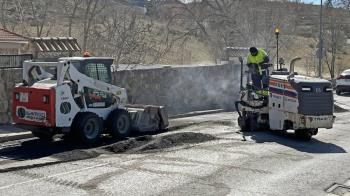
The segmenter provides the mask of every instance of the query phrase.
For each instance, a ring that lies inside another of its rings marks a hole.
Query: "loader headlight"
[[[44,95],[42,99],[44,103],[49,103],[49,96],[48,95]]]
[[[15,100],[18,100],[16,101],[20,100],[20,94],[19,93],[15,93]]]
[[[330,88],[326,88],[325,91],[328,92],[332,92],[333,90],[333,88],[329,87]]]
[[[301,91],[302,89],[302,92],[311,92],[311,87],[302,87]]]

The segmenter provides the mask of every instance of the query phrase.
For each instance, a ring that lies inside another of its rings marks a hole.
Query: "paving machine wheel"
[[[249,131],[250,127],[249,126],[249,119],[245,118],[247,117],[239,116],[238,119],[238,124],[241,130],[241,132],[245,132]]]
[[[257,116],[255,115],[251,115],[249,119],[250,129],[250,131],[254,131],[252,132],[258,131],[260,127],[258,122],[257,120]]]
[[[303,140],[307,141],[311,140],[312,136],[314,133],[314,129],[297,129],[299,130],[295,130],[295,134],[297,138]]]

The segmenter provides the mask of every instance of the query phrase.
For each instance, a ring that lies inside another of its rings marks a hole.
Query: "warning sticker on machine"
[[[17,107],[16,112],[17,116],[21,119],[22,119],[30,121],[41,122],[45,122],[46,118],[46,112],[44,111],[38,110],[34,110],[28,109],[24,107]]]

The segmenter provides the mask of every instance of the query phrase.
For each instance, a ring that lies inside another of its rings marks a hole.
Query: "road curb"
[[[24,133],[12,134],[7,135],[3,136],[0,136],[0,142],[6,142],[10,141],[17,140],[25,139],[33,137],[32,133],[30,132],[22,132]]]
[[[173,131],[184,128],[194,125],[201,124],[199,123],[192,122],[190,123],[185,123],[177,125],[171,126],[167,128],[167,131]]]
[[[218,109],[216,110],[212,110],[198,111],[192,112],[181,114],[169,116],[169,119],[175,119],[188,117],[204,115],[211,114],[226,112],[229,112],[226,110],[222,109]]]

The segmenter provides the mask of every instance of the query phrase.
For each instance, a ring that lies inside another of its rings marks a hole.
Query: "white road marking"
[[[95,168],[105,166],[111,164],[109,163],[103,163],[105,164],[101,164],[93,166],[80,169],[74,170],[67,172],[65,172],[53,175],[39,178],[31,180],[18,183],[16,183],[0,187],[0,190],[10,188],[14,186],[16,186],[30,183],[38,181],[45,179],[51,178],[74,173],[78,172]]]
[[[341,117],[350,115],[350,113],[345,113],[347,114],[337,115],[338,114],[334,115],[337,117]]]

